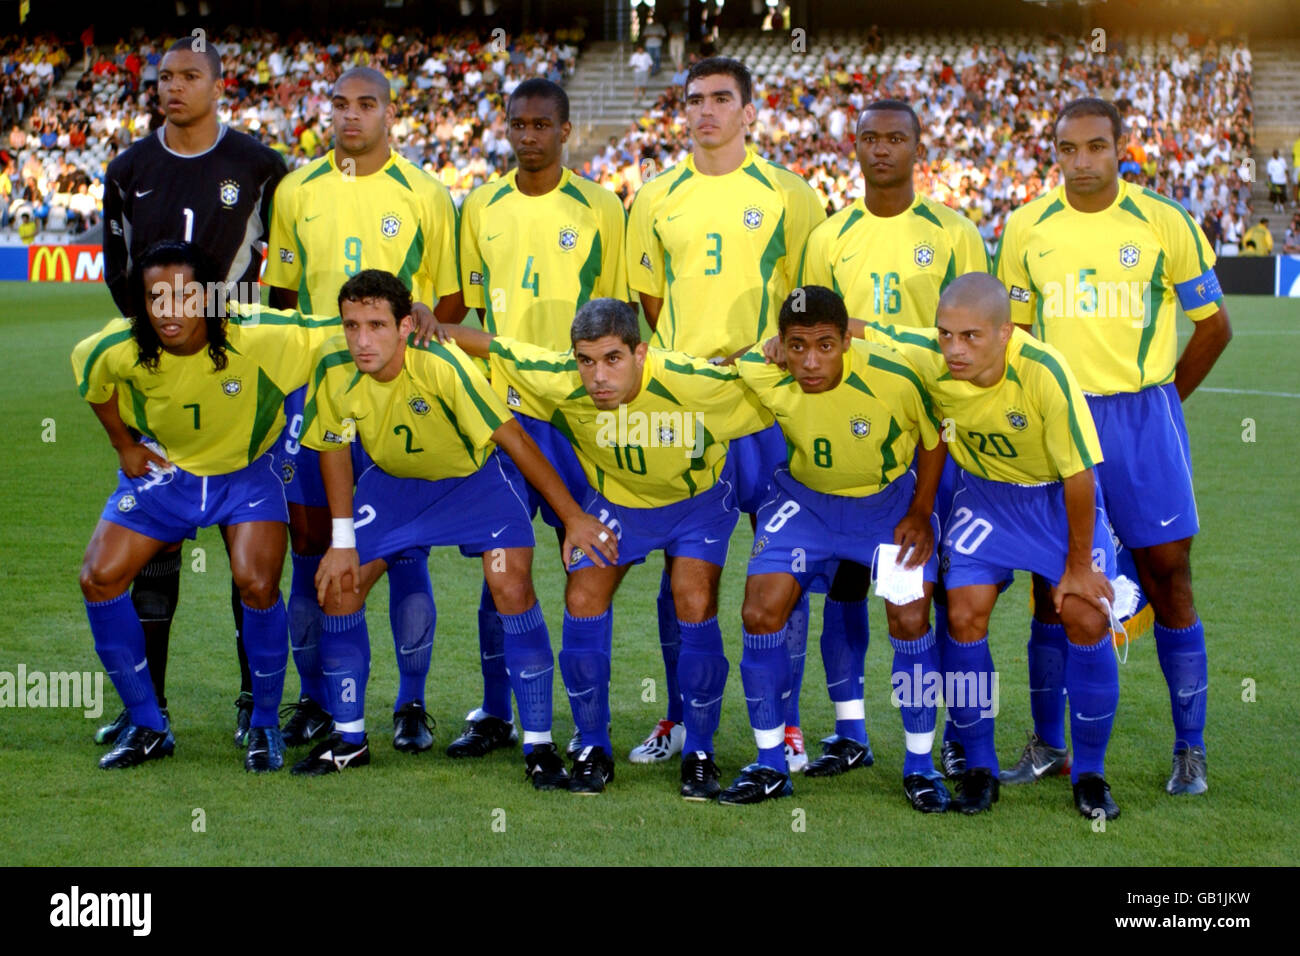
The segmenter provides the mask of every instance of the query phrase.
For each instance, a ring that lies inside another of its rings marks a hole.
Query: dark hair
[[[909,104],[903,101],[895,99],[880,99],[866,105],[859,117],[859,122],[868,112],[877,111],[903,112],[910,116],[915,138],[919,144],[921,130],[919,119],[913,107]]]
[[[507,116],[514,101],[530,98],[538,98],[550,100],[554,104],[560,123],[569,122],[569,99],[564,89],[557,84],[542,77],[533,77],[520,83],[510,95],[507,102]]]
[[[782,305],[778,319],[779,334],[783,337],[789,328],[796,326],[806,327],[824,323],[831,323],[841,335],[847,332],[848,318],[846,307],[841,297],[829,288],[815,285],[794,288]]]
[[[383,300],[389,304],[396,322],[400,323],[401,319],[411,314],[412,300],[410,291],[398,277],[386,271],[377,269],[365,269],[353,276],[344,283],[338,294],[338,309],[341,316],[343,301],[360,302],[366,300]]]
[[[588,301],[578,309],[571,326],[571,343],[575,345],[580,341],[594,340],[612,335],[616,336],[632,350],[641,343],[639,321],[636,313],[628,303],[614,298],[597,298]]]
[[[187,36],[174,41],[167,49],[166,53],[184,51],[199,53],[205,59],[213,79],[219,79],[224,76],[221,55],[212,44],[193,36]],[[202,48],[197,50],[194,44],[202,42]]]
[[[733,58],[720,56],[713,56],[701,60],[692,65],[688,71],[684,89],[688,92],[693,81],[704,77],[718,75],[729,75],[736,81],[739,91],[742,105],[747,105],[752,102],[752,76],[745,64]]]
[[[1113,135],[1113,143],[1117,145],[1121,135],[1122,125],[1120,116],[1116,107],[1111,103],[1096,97],[1082,97],[1071,101],[1061,108],[1053,124],[1054,136],[1059,135],[1059,126],[1064,120],[1086,116],[1095,116],[1109,119]]]
[[[226,315],[208,297],[208,293],[220,280],[211,261],[201,249],[192,243],[174,240],[164,240],[150,245],[132,267],[129,289],[134,311],[131,331],[137,345],[140,364],[152,371],[156,371],[162,353],[162,344],[154,328],[148,306],[144,278],[145,270],[160,266],[189,267],[197,284],[204,290],[204,314],[207,337],[207,351],[216,370],[224,370],[227,364]]]

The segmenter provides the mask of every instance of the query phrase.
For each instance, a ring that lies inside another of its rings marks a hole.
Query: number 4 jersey
[[[927,387],[952,458],[968,473],[993,481],[1029,485],[1060,481],[1103,461],[1096,429],[1087,403],[1066,362],[1056,350],[1016,328],[1007,346],[1006,372],[1000,382],[988,388],[952,378],[938,343],[938,329],[898,329],[867,323],[867,338],[897,348],[909,361]]]

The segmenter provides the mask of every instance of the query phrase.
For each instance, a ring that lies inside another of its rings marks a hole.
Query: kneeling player
[[[637,315],[625,301],[601,297],[581,306],[571,326],[572,354],[554,352],[472,329],[443,327],[469,353],[490,359],[492,371],[533,402],[573,444],[591,486],[582,507],[599,518],[620,541],[617,566],[594,566],[591,552],[571,555],[560,666],[583,747],[575,758],[570,790],[586,794],[601,793],[613,776],[609,697],[613,594],[630,567],[660,549],[673,559],[670,581],[682,638],[678,669],[686,730],[681,795],[688,799],[709,799],[719,790],[712,749],[728,670],[717,613],[718,583],[738,514],[727,459],[727,440],[766,428],[773,421],[744,386],[737,372],[680,353],[648,348],[640,339]]]
[[[229,324],[209,293],[217,278],[195,247],[189,243],[161,242],[149,248],[134,267],[133,285],[142,302],[134,320],[116,319],[77,346],[72,359],[81,394],[91,404],[120,457],[119,488],[110,496],[85,554],[80,579],[96,650],[129,712],[129,724],[99,764],[107,770],[172,755],[175,743],[168,720],[160,710],[145,655],[143,631],[127,590],[137,573],[168,545],[194,537],[199,527],[225,525],[232,572],[244,608],[244,638],[252,670],[253,709],[244,767],[256,773],[281,769],[284,750],[277,719],[287,657],[287,617],[278,587],[286,546],[287,512],[281,483],[273,470],[268,452],[283,425],[282,396],[306,382],[313,348],[337,328],[336,320],[311,321],[294,312],[263,311],[246,325]],[[137,444],[128,425],[149,441]]]
[[[335,731],[292,768],[295,774],[319,775],[370,763],[363,711],[370,653],[363,603],[371,587],[401,555],[439,545],[458,545],[464,555],[482,555],[485,577],[506,633],[507,668],[520,706],[527,774],[537,789],[564,789],[568,776],[551,738],[553,660],[547,628],[530,579],[534,536],[521,489],[511,483],[495,450],[498,443],[565,522],[567,546],[616,557],[617,549],[602,525],[578,507],[555,472],[461,350],[434,343],[422,350],[405,344],[413,328],[410,293],[397,277],[379,270],[363,270],[343,285],[338,300],[344,333],[319,348],[304,415],[304,444],[321,452],[321,469],[334,526],[332,543],[315,575],[324,615],[321,643],[322,663]],[[397,616],[397,626],[431,631],[435,611],[430,594],[421,612]],[[350,442],[356,437],[374,463],[358,478],[354,496]]]
[[[937,567],[932,516],[935,494],[946,457],[926,390],[913,369],[895,351],[880,344],[849,340],[847,310],[838,295],[822,286],[796,288],[780,310],[779,327],[786,368],[767,363],[759,350],[751,351],[738,363],[743,380],[772,412],[791,446],[790,465],[775,472],[773,494],[760,510],[742,611],[744,648],[741,671],[759,756],[719,798],[722,803],[754,803],[792,793],[785,754],[783,701],[790,690],[791,671],[782,640],[783,628],[802,591],[818,576],[830,579],[839,560],[871,566],[881,544],[899,544],[907,569],[925,568],[918,596],[902,605],[885,602],[897,672],[938,672],[939,665],[928,613]],[[873,763],[865,727],[862,688],[864,646],[844,640],[825,646],[828,685],[836,710],[836,733],[823,742],[824,755],[806,768],[807,776],[832,776]],[[904,789],[913,807],[924,812],[944,812],[950,797],[936,777],[930,756],[936,712],[908,699],[900,709],[909,745],[904,767]],[[926,744],[913,754],[912,737],[921,736]],[[916,473],[908,467],[919,447]]]
[[[950,713],[966,753],[967,769],[960,779],[962,812],[986,811],[998,797],[998,764],[992,741],[997,705],[987,630],[999,590],[1017,568],[1034,572],[1037,589],[1048,589],[1069,641],[1065,684],[1071,705],[1075,760],[1072,772],[1075,805],[1084,816],[1118,817],[1119,811],[1104,778],[1104,758],[1118,701],[1118,676],[1103,599],[1113,601],[1114,547],[1094,477],[1094,466],[1103,460],[1091,414],[1069,367],[1057,351],[1010,324],[1010,303],[1004,287],[990,276],[971,273],[952,282],[940,299],[935,330],[892,330],[892,340],[919,371],[937,405],[956,431],[948,446],[960,469],[951,512],[944,524],[942,561],[947,589],[950,641],[943,658]]]

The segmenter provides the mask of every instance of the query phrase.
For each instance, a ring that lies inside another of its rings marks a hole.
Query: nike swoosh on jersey
[[[504,526],[495,532],[491,534],[491,537],[495,539],[508,528],[508,526]]]
[[[1180,517],[1181,513],[1180,513],[1166,520],[1162,520],[1160,523],[1161,527],[1166,527],[1179,517]]]
[[[677,218],[680,218],[682,214],[675,214],[667,217],[665,221],[670,222]]]
[[[502,233],[495,233],[497,234],[485,235],[485,241],[491,241],[500,236]]]
[[[1038,257],[1041,258],[1049,254],[1054,251],[1054,249],[1050,249],[1046,251],[1041,251],[1038,253]]]
[[[714,538],[704,537],[704,543],[709,544],[716,543],[722,539],[718,538]]]
[[[266,500],[265,496],[264,498],[249,502],[248,507],[255,508]]]
[[[154,191],[152,188],[144,191],[136,190],[135,193],[135,198],[142,198],[148,195]]]
[[[841,263],[846,262],[855,257],[858,253],[856,252],[852,254],[841,258]]]
[[[304,223],[312,221],[317,218],[319,218],[321,214],[318,214],[310,216],[306,216],[302,219]]]

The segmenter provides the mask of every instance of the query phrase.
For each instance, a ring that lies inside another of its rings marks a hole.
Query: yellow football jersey
[[[758,156],[751,148],[739,169],[719,177],[700,174],[691,158],[666,170],[640,188],[629,214],[626,262],[630,289],[664,299],[652,345],[705,358],[727,356],[775,333],[781,304],[797,282],[799,256],[812,229],[826,217],[814,190],[797,175]]]
[[[186,471],[201,476],[228,474],[247,466],[271,448],[284,426],[284,396],[307,383],[315,347],[339,331],[339,319],[251,306],[255,316],[227,326],[226,368],[217,371],[206,349],[192,355],[176,356],[162,350],[156,372],[141,366],[129,319],[113,319],[99,332],[79,342],[71,356],[81,396],[94,405],[110,401],[115,389],[122,421],[162,445],[164,457]]]
[[[396,477],[434,480],[469,475],[482,466],[496,446],[491,436],[511,415],[470,359],[454,342],[444,345],[434,342],[425,348],[407,345],[402,371],[393,381],[381,382],[356,368],[342,333],[322,344],[313,357],[311,381],[304,410],[303,444],[318,451],[339,450],[355,437],[380,469]]]
[[[832,289],[843,298],[850,316],[900,326],[933,327],[939,296],[953,279],[968,272],[989,272],[989,262],[983,241],[971,220],[935,201],[918,195],[909,209],[894,217],[874,217],[861,197],[816,227],[809,236],[800,265],[799,285],[820,285]]]
[[[556,188],[542,196],[528,196],[517,189],[517,167],[499,180],[479,186],[465,198],[460,217],[460,279],[466,306],[483,310],[484,329],[561,352],[570,348],[570,330],[576,310],[591,298],[628,298],[625,265],[625,214],[616,194],[565,169]],[[496,390],[518,412],[539,418],[538,409],[524,406],[518,393],[508,395],[503,385]]]
[[[1180,205],[1145,188],[1121,181],[1115,203],[1099,213],[1082,213],[1070,207],[1061,186],[1016,210],[1008,219],[996,258],[996,275],[1007,285],[1012,301],[1012,317],[1065,356],[1085,392],[1096,394],[1131,392],[1172,382],[1177,358],[1176,312],[1179,303],[1194,322],[1218,311],[1223,296],[1213,268],[1216,256],[1199,226]]]
[[[494,338],[489,359],[494,380],[501,378],[541,409],[543,419],[551,422],[573,445],[590,484],[615,504],[638,508],[658,507],[678,502],[713,487],[725,463],[728,440],[766,428],[774,420],[742,382],[735,367],[718,367],[685,354],[650,349],[644,365],[640,390],[633,400],[614,411],[598,411],[583,386],[574,354],[548,350],[508,338]]]
[[[737,364],[742,378],[763,405],[772,411],[785,436],[790,454],[790,473],[796,480],[817,492],[862,498],[879,492],[909,468],[919,441],[928,449],[938,445],[938,423],[933,414],[929,395],[914,369],[892,348],[855,338],[843,357],[843,375],[837,387],[820,393],[804,393],[792,375],[777,366],[765,362],[760,348],[745,354]]]
[[[867,324],[867,338],[896,348],[913,366],[930,393],[934,414],[939,419],[950,455],[968,472],[990,480],[1030,485],[1060,480],[1101,463],[1102,456],[1096,429],[1086,400],[1060,352],[1016,327],[1007,346],[1007,367],[1001,382],[986,388],[951,378],[939,344],[937,329],[906,329]]]
[[[299,291],[298,307],[306,312],[337,313],[337,294],[343,282],[363,269],[376,268],[395,273],[412,290],[413,299],[431,306],[435,299],[458,291],[457,228],[455,207],[448,190],[394,150],[382,169],[368,176],[348,175],[336,165],[332,149],[326,155],[285,175],[273,198],[267,265],[262,279],[266,284]]]

